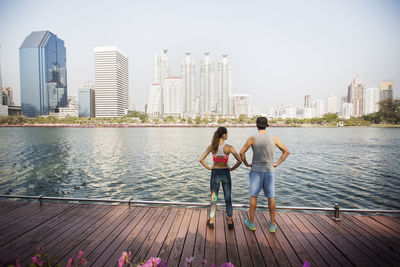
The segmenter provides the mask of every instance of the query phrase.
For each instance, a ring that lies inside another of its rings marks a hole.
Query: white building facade
[[[183,113],[186,115],[194,115],[195,111],[195,102],[196,92],[195,87],[196,83],[195,68],[195,63],[193,59],[192,60],[191,55],[188,51],[182,61],[181,66],[181,74],[183,86]]]
[[[147,113],[150,115],[160,116],[161,114],[161,96],[162,98],[161,90],[161,86],[159,83],[155,83],[150,86],[149,93],[147,111]]]
[[[163,97],[164,107],[163,116],[183,116],[183,85],[181,77],[169,77],[165,79],[163,87]]]
[[[233,81],[232,76],[232,62],[228,59],[228,55],[223,55],[222,62],[218,62],[218,72],[217,95],[217,113],[223,115],[229,115],[230,109],[230,97],[232,94]]]
[[[352,116],[358,117],[364,115],[364,94],[365,86],[362,82],[360,78],[356,76],[348,87],[348,97],[347,102],[353,104],[352,109]]]
[[[329,113],[337,113],[337,99],[336,95],[330,95],[327,97],[326,104],[326,112]]]
[[[200,92],[199,107],[199,111],[201,115],[206,115],[212,112],[216,113],[216,96],[215,87],[214,64],[214,60],[210,58],[210,54],[207,52],[205,55],[204,59],[200,61]]]
[[[316,111],[316,117],[322,117],[326,112],[326,108],[325,101],[320,99],[317,99],[312,102],[312,107],[314,107]]]
[[[116,47],[94,47],[95,89],[96,90],[95,97],[95,113],[96,117],[120,117],[124,116],[125,112],[128,108],[128,94],[129,86],[128,63],[128,55]]]
[[[251,117],[252,113],[251,98],[251,96],[246,94],[235,94],[230,97],[231,101],[230,105],[231,109],[230,114],[237,116],[244,114],[249,117]]]
[[[364,114],[368,114],[372,113],[377,112],[379,111],[380,91],[378,88],[368,88],[365,90],[364,97]]]

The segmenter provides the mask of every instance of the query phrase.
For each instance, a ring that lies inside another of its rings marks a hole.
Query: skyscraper
[[[337,113],[337,99],[336,95],[330,95],[327,97],[326,108],[326,112],[329,113]]]
[[[364,114],[368,114],[376,112],[380,111],[379,110],[380,93],[378,88],[368,88],[365,90],[364,99]]]
[[[66,49],[64,45],[64,41],[60,39],[55,35],[48,31],[37,31],[30,34],[23,42],[19,49],[20,63],[20,77],[21,99],[21,106],[23,115],[33,117],[43,115],[47,115],[51,112],[57,112],[60,107],[66,107],[68,103],[67,100],[67,86],[66,63]]]
[[[325,101],[324,101],[320,99],[316,99],[312,104],[312,107],[315,108],[316,112],[316,116],[318,117],[322,117],[326,112],[326,108]]]
[[[181,67],[181,74],[183,85],[183,113],[186,115],[194,115],[195,111],[195,99],[196,95],[195,84],[196,84],[195,77],[195,65],[194,61],[191,57],[191,53],[187,52],[184,59],[182,60]]]
[[[365,86],[362,82],[358,76],[356,76],[348,87],[348,95],[347,102],[352,104],[352,116],[358,117],[364,115],[364,106],[363,108],[364,100],[364,94]]]
[[[155,115],[157,116],[161,115],[161,97],[162,99],[161,90],[161,85],[158,83],[154,83],[150,86],[149,93],[147,108],[147,113],[151,115]]]
[[[237,116],[244,114],[249,117],[252,115],[251,96],[246,94],[235,94],[230,97],[231,101],[231,105],[230,103],[231,109],[230,114]]]
[[[92,86],[88,84],[85,88],[82,88],[78,89],[78,113],[79,117],[95,117],[95,92],[92,88]]]
[[[385,100],[394,98],[393,97],[394,85],[394,81],[386,81],[381,83],[380,100]]]
[[[165,79],[163,87],[163,96],[164,108],[163,115],[167,115],[180,116],[183,114],[182,97],[183,96],[182,91],[182,78],[180,77],[169,77]]]
[[[210,58],[210,54],[207,52],[204,59],[200,61],[200,102],[199,104],[200,114],[206,114],[212,112],[216,112],[216,97],[215,88],[214,65],[214,60]]]
[[[304,100],[304,107],[307,108],[311,108],[311,99],[310,95],[305,95]]]
[[[96,117],[123,117],[128,107],[128,92],[129,88],[128,65],[128,55],[116,47],[109,46],[111,47],[95,47],[94,50],[95,86],[95,113]]]
[[[232,62],[228,59],[228,55],[223,55],[223,61],[218,63],[218,72],[217,95],[217,113],[223,115],[228,115],[230,110],[230,97],[232,94],[232,87],[233,83],[232,78]]]
[[[161,96],[162,96],[160,100],[161,101],[160,105],[161,109],[161,114],[164,113],[164,97],[163,99],[164,93],[163,94],[164,86],[164,82],[167,77],[170,77],[170,61],[167,55],[168,50],[164,48],[160,55],[155,55],[155,79],[154,83],[156,83],[160,84],[161,92]]]

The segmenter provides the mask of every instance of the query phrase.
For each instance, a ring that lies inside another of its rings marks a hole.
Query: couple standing
[[[211,229],[214,229],[214,222],[220,184],[222,184],[226,206],[228,227],[231,231],[234,227],[232,218],[231,181],[230,171],[235,170],[243,162],[246,166],[251,168],[249,175],[250,177],[250,219],[245,220],[245,225],[252,230],[256,230],[254,220],[258,194],[263,188],[265,196],[268,198],[268,205],[271,219],[268,223],[270,232],[274,233],[276,229],[275,216],[275,178],[273,169],[281,164],[289,155],[289,151],[283,143],[276,137],[267,132],[268,122],[267,118],[263,117],[258,117],[256,123],[259,132],[254,136],[250,136],[240,151],[240,157],[234,147],[225,143],[228,134],[226,127],[219,127],[214,134],[211,143],[201,157],[200,162],[203,166],[211,171],[210,187],[211,191],[211,206],[210,217],[207,222],[207,226]],[[273,155],[275,146],[281,150],[282,154],[279,160],[273,164]],[[251,165],[247,162],[245,154],[250,147],[252,147],[253,153],[253,157]],[[237,162],[233,167],[228,167],[228,161],[230,153],[236,158]],[[204,160],[212,152],[213,160],[213,166],[209,166]]]

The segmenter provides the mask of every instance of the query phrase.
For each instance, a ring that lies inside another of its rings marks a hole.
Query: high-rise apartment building
[[[329,113],[337,113],[337,99],[336,95],[330,95],[327,97],[326,106],[326,112]]]
[[[13,96],[13,92],[11,87],[3,87],[2,90],[2,94],[1,94],[3,98],[2,103],[3,105],[10,106],[14,106]]]
[[[161,100],[162,96],[161,91],[161,85],[158,83],[154,83],[150,86],[149,93],[148,101],[147,106],[147,114],[155,116],[160,116],[161,114]]]
[[[305,95],[304,98],[304,107],[307,108],[311,108],[311,96],[309,95]]]
[[[322,117],[326,112],[326,106],[325,101],[320,99],[317,99],[312,102],[312,107],[315,108],[316,112],[316,117]]]
[[[66,107],[68,103],[67,98],[66,50],[64,45],[64,41],[60,39],[55,35],[48,31],[38,31],[32,33],[26,37],[19,49],[20,63],[20,77],[21,99],[21,106],[23,115],[33,117],[43,115],[49,115],[50,112],[57,112],[60,107]]]
[[[196,94],[195,86],[196,82],[195,75],[195,62],[191,57],[191,53],[187,52],[184,59],[182,60],[181,67],[181,74],[183,85],[183,113],[186,115],[194,115],[195,111],[195,100]]]
[[[182,95],[183,97],[182,89],[182,85],[183,85],[181,77],[169,77],[165,79],[163,87],[163,94],[164,110],[163,115],[166,116],[172,115],[173,116],[179,116],[183,115],[183,102]]]
[[[394,86],[394,81],[386,81],[381,83],[380,94],[380,100],[384,100],[391,99],[393,98]]]
[[[128,92],[129,88],[128,67],[128,55],[116,47],[108,46],[110,47],[95,47],[94,50],[95,86],[95,113],[96,117],[121,117],[125,115],[125,112],[128,108]]]
[[[380,92],[378,88],[368,88],[365,90],[364,97],[364,114],[368,114],[376,112],[380,111],[379,110]]]
[[[217,113],[223,115],[228,115],[230,111],[230,97],[232,94],[232,88],[233,84],[232,75],[232,62],[228,59],[228,55],[223,55],[222,62],[218,62],[218,72],[217,95]]]
[[[210,58],[210,54],[207,52],[204,59],[200,61],[200,99],[199,106],[200,114],[209,114],[212,112],[216,112],[216,95],[215,88],[214,65],[214,60]]]
[[[88,85],[83,88],[78,89],[78,111],[79,117],[95,117],[95,91],[92,87],[91,85]]]
[[[155,55],[155,79],[154,83],[156,83],[160,84],[161,88],[161,94],[163,97],[164,93],[163,94],[164,87],[164,82],[167,77],[170,77],[170,61],[167,55],[168,50],[167,49],[163,49],[159,55]],[[161,114],[163,113],[164,105],[164,99],[162,96],[160,100],[161,101],[160,106],[161,104]]]
[[[365,86],[362,82],[358,76],[356,76],[348,87],[348,95],[347,102],[352,104],[352,116],[359,117],[363,115],[364,115],[364,106],[363,108],[364,102],[364,94]]]
[[[252,115],[251,96],[246,94],[235,94],[230,97],[231,101],[230,105],[231,109],[230,114],[237,116],[244,114],[249,117]]]

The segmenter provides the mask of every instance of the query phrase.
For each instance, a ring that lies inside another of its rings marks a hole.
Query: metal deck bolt
[[[38,198],[38,199],[40,203],[40,208],[42,205],[42,201],[43,195],[40,195]]]
[[[334,209],[334,216],[331,218],[336,221],[340,221],[339,214],[339,209],[340,209],[338,204],[336,203],[335,202]]]
[[[128,207],[130,211],[131,206],[131,202],[132,198],[131,196],[128,203]]]

